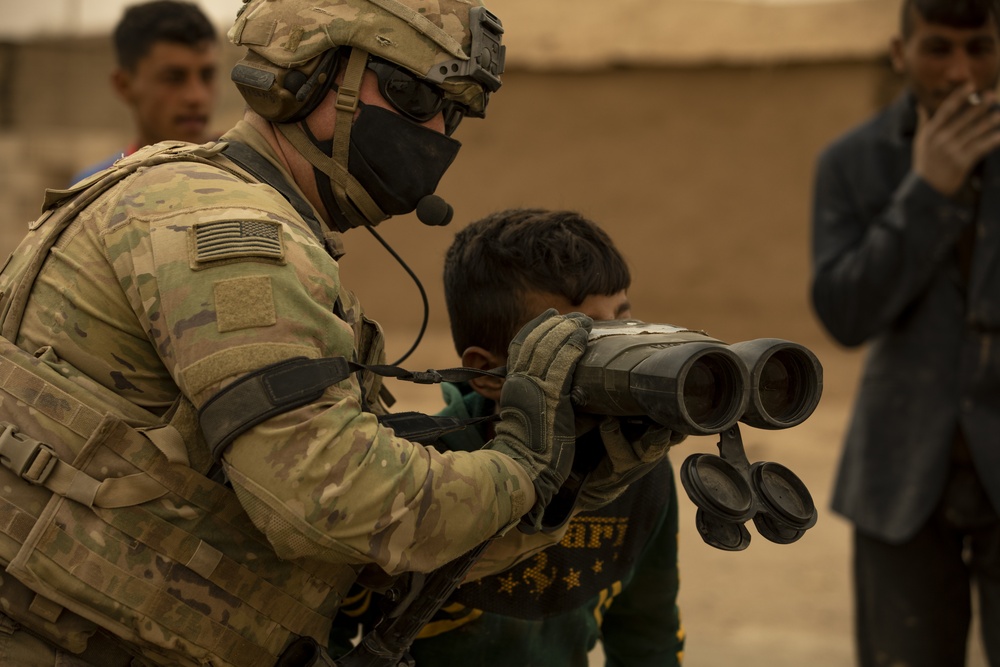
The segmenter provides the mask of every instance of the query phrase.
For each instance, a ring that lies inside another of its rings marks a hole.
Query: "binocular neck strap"
[[[364,370],[378,375],[421,384],[432,384],[444,382],[464,382],[479,376],[506,377],[506,368],[483,370],[465,367],[415,372],[391,365],[365,365],[340,357],[312,359],[297,357],[264,367],[233,382],[206,402],[199,410],[199,423],[214,460],[218,461],[226,447],[247,430],[273,416],[319,400],[327,387],[349,378],[352,373]],[[413,427],[420,432],[431,430],[425,420],[410,420]],[[448,422],[439,425],[448,429],[438,434],[457,429],[455,423]]]

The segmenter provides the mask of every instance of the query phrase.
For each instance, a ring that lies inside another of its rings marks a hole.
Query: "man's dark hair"
[[[469,346],[480,346],[495,354],[505,355],[510,341],[526,321],[537,314],[525,312],[524,298],[530,291],[560,295],[576,306],[592,295],[613,295],[629,287],[631,279],[627,264],[606,233],[594,223],[574,211],[552,211],[541,209],[510,209],[497,212],[472,223],[458,232],[446,254],[444,273],[445,293],[453,340],[460,356]]]
[[[908,39],[914,32],[914,11],[927,22],[963,29],[977,28],[985,24],[991,16],[1000,27],[1000,10],[997,0],[903,0],[900,23],[902,39]]]
[[[114,30],[113,39],[118,65],[124,69],[133,71],[141,59],[147,55],[156,42],[170,42],[195,47],[206,41],[213,41],[217,38],[215,28],[202,11],[194,3],[172,0],[155,0],[150,2],[129,6]]]

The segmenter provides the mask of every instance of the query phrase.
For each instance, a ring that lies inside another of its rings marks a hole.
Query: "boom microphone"
[[[452,220],[454,211],[452,206],[439,196],[432,194],[423,197],[418,203],[415,211],[418,218],[423,224],[430,226],[445,226]]]

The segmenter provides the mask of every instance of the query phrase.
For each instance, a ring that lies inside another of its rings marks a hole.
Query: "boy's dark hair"
[[[446,254],[444,273],[445,293],[453,340],[460,356],[469,346],[480,346],[495,354],[506,355],[508,344],[524,323],[537,314],[525,312],[524,299],[528,292],[550,293],[565,297],[574,307],[593,295],[613,295],[629,287],[631,279],[627,264],[606,233],[594,223],[572,211],[552,211],[541,209],[510,209],[497,212],[472,223],[458,232]]]
[[[997,0],[903,0],[900,23],[902,39],[907,39],[913,34],[914,24],[914,12],[928,22],[963,29],[977,28],[985,24],[991,16],[1000,27],[1000,10]]]
[[[217,38],[215,28],[202,11],[194,3],[172,0],[155,0],[150,2],[128,6],[114,31],[113,39],[118,65],[125,70],[133,71],[140,60],[148,54],[154,44],[158,42],[171,42],[195,47],[206,41],[213,41]]]

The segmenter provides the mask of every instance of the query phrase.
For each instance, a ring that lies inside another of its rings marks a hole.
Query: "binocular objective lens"
[[[729,368],[713,357],[706,355],[697,360],[689,370],[685,380],[683,394],[684,405],[691,419],[699,425],[711,426],[727,418],[731,403],[728,391],[733,383],[729,376]]]
[[[762,408],[774,418],[783,421],[789,421],[795,418],[802,409],[804,400],[809,396],[808,391],[805,387],[806,373],[801,361],[793,352],[782,350],[772,355],[761,371],[758,387],[758,392]]]

